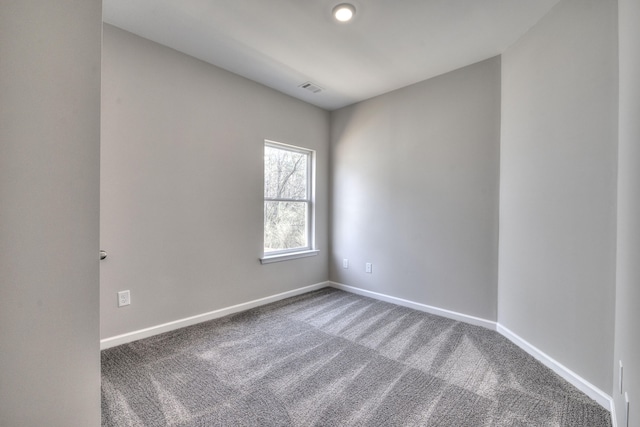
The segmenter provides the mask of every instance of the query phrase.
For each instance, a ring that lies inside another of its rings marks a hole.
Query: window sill
[[[315,256],[319,254],[319,250],[306,250],[304,251],[273,255],[269,255],[263,256],[260,260],[261,264],[266,264],[284,261],[301,258]]]

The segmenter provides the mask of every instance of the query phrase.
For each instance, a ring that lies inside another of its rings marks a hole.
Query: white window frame
[[[264,159],[263,162],[263,196],[264,202],[270,201],[275,202],[303,202],[307,204],[306,217],[307,246],[303,247],[287,249],[275,251],[264,252],[264,240],[265,230],[263,225],[263,255],[260,259],[261,263],[265,264],[317,255],[320,251],[316,249],[315,242],[315,159],[316,154],[315,150],[269,140],[264,140],[264,148],[268,147],[303,154],[307,156],[307,184],[306,199],[270,198],[264,196]],[[263,210],[263,224],[265,212]]]

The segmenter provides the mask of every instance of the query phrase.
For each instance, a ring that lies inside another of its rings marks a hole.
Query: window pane
[[[308,155],[306,154],[265,146],[265,157],[264,161],[265,173],[265,198],[273,198],[298,199],[303,200],[307,199],[307,175]]]
[[[266,252],[308,247],[307,236],[307,202],[287,202],[265,201],[264,207],[265,211],[264,220],[264,227],[265,231],[264,242],[264,251]]]

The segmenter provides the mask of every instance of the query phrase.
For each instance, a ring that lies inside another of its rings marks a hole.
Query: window
[[[313,197],[313,179],[314,151],[270,141],[265,141],[264,152],[264,255],[262,259],[263,263],[314,255],[318,254],[314,247],[313,220],[314,216]]]

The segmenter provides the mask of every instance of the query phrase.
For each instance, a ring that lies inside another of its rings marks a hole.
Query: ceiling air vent
[[[323,89],[317,85],[311,82],[306,82],[298,86],[313,93],[318,93],[322,91]]]

